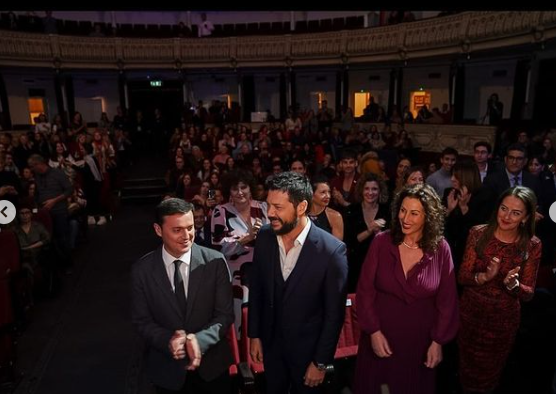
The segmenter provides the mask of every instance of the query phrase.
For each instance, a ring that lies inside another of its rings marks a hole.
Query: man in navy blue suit
[[[248,334],[251,339],[250,355],[255,361],[264,363],[268,394],[321,393],[327,365],[332,363],[344,319],[346,295],[347,263],[345,244],[311,223],[307,216],[312,198],[312,188],[308,179],[294,172],[276,174],[267,181],[268,193],[267,201],[270,224],[262,227],[257,236],[250,282]]]

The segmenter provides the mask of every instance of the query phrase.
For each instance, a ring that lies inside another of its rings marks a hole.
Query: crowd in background
[[[473,157],[463,157],[453,148],[443,149],[438,160],[421,154],[404,127],[407,122],[425,122],[435,115],[418,115],[415,120],[406,108],[400,113],[396,108],[388,118],[383,109],[372,101],[365,110],[363,119],[375,123],[367,128],[356,123],[350,107],[337,114],[324,102],[317,112],[291,107],[283,122],[270,117],[268,123],[254,126],[238,123],[239,111],[215,100],[210,106],[185,104],[183,113],[173,117],[158,110],[146,116],[139,110],[129,116],[121,107],[112,119],[104,113],[95,128],[89,128],[77,111],[67,123],[58,115],[50,120],[42,113],[30,131],[18,135],[2,134],[0,138],[0,197],[13,202],[19,210],[19,220],[14,224],[27,271],[28,286],[41,280],[41,270],[52,275],[71,269],[71,253],[80,235],[85,236],[87,225],[104,225],[113,213],[115,193],[121,186],[121,170],[144,155],[164,154],[169,163],[164,175],[168,197],[178,197],[195,204],[196,242],[223,252],[236,280],[248,290],[250,264],[258,228],[267,223],[265,181],[270,175],[292,170],[310,178],[314,192],[310,215],[312,222],[347,243],[349,265],[348,292],[356,292],[366,256],[376,237],[398,221],[398,213],[390,208],[397,195],[411,186],[427,183],[442,204],[445,226],[439,235],[445,238],[461,286],[490,280],[460,270],[476,263],[469,261],[469,242],[478,242],[477,226],[488,222],[504,205],[499,196],[508,196],[508,190],[525,187],[532,192],[520,202],[535,201],[522,210],[534,232],[526,234],[530,239],[535,233],[542,243],[533,241],[534,252],[517,258],[545,267],[553,267],[556,261],[554,250],[556,229],[549,217],[549,207],[556,199],[556,155],[550,130],[532,134],[524,130],[502,133],[495,148],[483,140],[475,143]],[[536,273],[529,273],[527,298],[535,288]],[[449,109],[445,108],[435,116],[446,121],[450,119]],[[40,220],[38,213],[46,211],[51,220]],[[32,295],[21,303],[32,303]],[[34,212],[36,221],[29,220]],[[453,369],[444,376],[456,373]]]

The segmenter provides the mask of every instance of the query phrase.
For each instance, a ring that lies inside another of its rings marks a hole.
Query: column
[[[125,73],[121,70],[119,71],[118,80],[119,105],[123,109],[121,110],[127,111],[129,104],[129,100],[127,88],[127,79]]]
[[[528,101],[528,97],[530,87],[531,69],[531,59],[521,59],[517,62],[515,74],[513,94],[510,117],[511,121],[518,121],[523,119],[523,112]]]
[[[288,102],[287,85],[286,76],[285,72],[281,72],[279,79],[279,95],[280,109],[280,113],[279,118],[283,121],[287,118],[288,106]]]
[[[288,91],[289,105],[293,107],[294,111],[298,111],[297,104],[297,98],[296,79],[296,75],[291,67],[288,73],[288,79],[289,87]]]
[[[0,74],[0,111],[1,115],[0,122],[0,127],[4,130],[10,130],[12,127],[12,125],[10,113],[8,96],[3,76],[4,75]]]
[[[462,123],[464,118],[465,104],[465,64],[461,63],[454,63],[450,70],[449,92],[450,98],[450,103],[452,111],[452,123]]]

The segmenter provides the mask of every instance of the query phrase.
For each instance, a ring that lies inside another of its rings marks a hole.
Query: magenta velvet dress
[[[435,394],[435,369],[428,368],[424,365],[428,348],[433,340],[440,344],[445,344],[455,337],[459,323],[458,301],[454,269],[450,249],[446,241],[442,239],[435,253],[425,252],[423,258],[410,270],[406,279],[403,272],[398,246],[393,244],[390,232],[386,231],[375,237],[364,262],[357,290],[357,315],[361,331],[354,383],[354,393],[359,394],[380,394],[382,385],[388,385],[391,394]],[[393,353],[389,358],[378,358],[372,349],[369,335],[379,330],[383,332]]]

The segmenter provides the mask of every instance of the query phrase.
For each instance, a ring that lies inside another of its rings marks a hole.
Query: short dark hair
[[[46,160],[45,159],[42,155],[38,154],[33,154],[28,158],[28,162],[37,164],[38,163],[46,164]]]
[[[482,146],[484,146],[487,150],[488,154],[491,154],[492,152],[492,148],[491,144],[486,141],[479,141],[474,144],[474,150],[479,147]]]
[[[341,160],[350,159],[357,160],[357,154],[354,150],[350,149],[344,149],[341,154],[340,158],[340,162]]]
[[[165,217],[170,216],[176,214],[186,214],[193,211],[193,204],[189,203],[182,199],[178,198],[170,198],[159,203],[155,209],[155,221],[158,225],[162,226]]]
[[[506,150],[506,157],[510,151],[518,151],[523,152],[526,158],[528,156],[527,151],[527,150],[523,144],[519,143],[511,143]]]
[[[290,201],[294,206],[295,209],[302,201],[306,201],[308,205],[306,212],[310,211],[313,194],[313,190],[310,182],[308,178],[295,172],[289,171],[287,172],[283,172],[272,176],[267,179],[266,184],[267,190],[272,191],[278,190],[287,193]]]
[[[221,179],[222,188],[222,192],[225,194],[225,198],[228,199],[230,195],[231,188],[237,186],[240,182],[244,183],[250,187],[251,194],[256,186],[255,179],[250,171],[239,169],[235,169],[224,174]]]
[[[457,150],[451,147],[446,147],[441,153],[441,158],[447,155],[453,155],[457,158],[459,155]]]
[[[315,192],[319,184],[324,183],[330,186],[330,185],[329,181],[327,177],[323,175],[317,175],[311,179],[311,184],[313,192]]]

